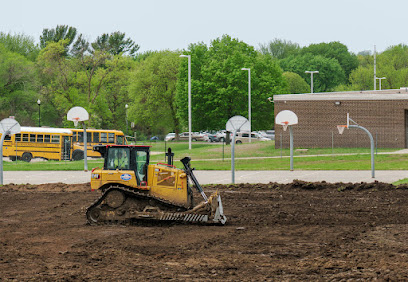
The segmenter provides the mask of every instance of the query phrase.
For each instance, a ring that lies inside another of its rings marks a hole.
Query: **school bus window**
[[[6,135],[4,141],[10,141],[11,140],[11,136],[10,135]]]
[[[30,134],[30,142],[35,142],[36,140],[36,135],[34,134]]]
[[[60,136],[58,135],[52,135],[52,137],[51,142],[54,143],[60,143]]]
[[[91,132],[87,132],[87,142],[90,143],[92,142],[92,133]]]
[[[93,142],[95,143],[99,143],[99,132],[93,132]]]
[[[83,137],[83,132],[78,132],[78,137],[77,142],[81,142],[80,143],[84,142]]]
[[[100,142],[103,143],[107,143],[107,133],[101,133],[101,137]]]
[[[109,138],[109,143],[114,143],[115,141],[114,137],[115,139],[115,134],[114,133],[110,133],[108,134]]]
[[[21,141],[28,142],[29,140],[29,134],[23,134],[23,140]]]
[[[73,142],[76,142],[77,140],[77,133],[75,130],[73,133]]]
[[[44,135],[44,142],[46,143],[50,143],[50,135]]]
[[[43,135],[37,135],[37,142],[41,142],[42,144],[43,140]],[[24,135],[23,138],[24,140]]]
[[[15,134],[15,140],[16,142],[20,142],[21,140],[21,134]]]

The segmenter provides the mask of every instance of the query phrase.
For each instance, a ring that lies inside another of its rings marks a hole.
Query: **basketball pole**
[[[237,130],[234,130],[233,133],[231,148],[231,168],[232,184],[235,184],[235,140],[237,132]]]
[[[375,178],[375,169],[374,152],[374,140],[372,134],[365,128],[361,126],[357,125],[349,125],[349,128],[355,128],[360,129],[366,132],[370,139],[371,151],[371,172],[372,178]]]
[[[375,168],[374,153],[374,149],[375,145],[374,144],[374,140],[372,134],[364,127],[359,125],[353,120],[349,117],[349,113],[347,113],[347,124],[346,126],[342,126],[338,125],[339,134],[342,134],[344,130],[344,128],[355,128],[360,129],[367,133],[368,137],[369,136],[371,148],[371,172],[372,178],[375,178]],[[350,124],[350,121],[354,123],[355,124]]]
[[[83,123],[84,135],[84,171],[86,172],[88,171],[87,156],[87,137],[85,121],[81,122]]]
[[[293,171],[294,170],[293,165],[293,134],[292,127],[291,125],[287,126],[289,127],[290,139],[290,171]]]
[[[3,185],[3,145],[6,134],[7,135],[11,133],[8,131],[7,131],[2,134],[0,143],[0,157],[1,155],[0,162],[0,185]]]

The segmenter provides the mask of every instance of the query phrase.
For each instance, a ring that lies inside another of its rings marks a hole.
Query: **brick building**
[[[369,137],[364,131],[357,129],[346,129],[342,135],[338,134],[337,125],[346,124],[348,112],[353,120],[370,131],[378,148],[408,148],[408,88],[394,90],[365,91],[351,92],[340,92],[305,94],[294,94],[274,95],[274,103],[275,117],[281,110],[291,110],[297,114],[299,123],[293,126],[294,148],[311,148],[316,147],[321,148],[334,146],[335,147],[370,147]],[[282,126],[275,125],[276,140],[275,147],[279,149],[281,140],[284,148],[289,147],[289,130],[283,131]]]

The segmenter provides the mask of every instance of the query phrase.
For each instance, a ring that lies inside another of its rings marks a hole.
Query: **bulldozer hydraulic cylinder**
[[[186,174],[190,177],[191,181],[195,184],[197,190],[202,196],[206,203],[207,201],[208,203],[208,199],[203,190],[201,186],[197,180],[193,173],[193,170],[190,165],[191,158],[190,157],[186,157],[180,160],[183,164],[184,165]]]

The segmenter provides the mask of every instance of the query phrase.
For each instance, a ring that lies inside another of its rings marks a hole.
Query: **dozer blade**
[[[163,216],[161,216],[160,220],[187,221],[192,222],[204,222],[224,225],[227,220],[223,212],[223,208],[221,198],[219,194],[215,193],[209,197],[207,202],[202,202],[196,206],[191,210],[181,213],[163,213]]]
[[[185,212],[185,213],[198,214],[202,214],[206,213],[208,216],[207,220],[204,221],[209,222],[225,225],[227,219],[226,218],[223,212],[223,207],[220,195],[219,196],[217,192],[213,194],[208,198],[207,202],[204,201],[199,204],[196,206],[191,210]]]

